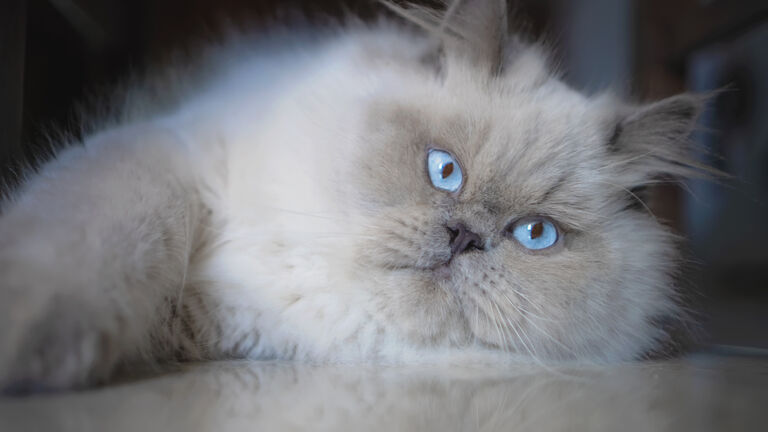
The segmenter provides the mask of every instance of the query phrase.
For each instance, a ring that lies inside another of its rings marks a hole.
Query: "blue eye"
[[[458,162],[450,153],[442,150],[433,149],[429,151],[427,159],[427,168],[431,182],[438,189],[453,192],[457,191],[461,187],[463,180],[462,171]]]
[[[528,249],[535,250],[545,249],[554,245],[558,239],[558,233],[557,229],[553,223],[543,218],[528,218],[517,222],[513,225],[511,231],[514,238],[523,246]]]

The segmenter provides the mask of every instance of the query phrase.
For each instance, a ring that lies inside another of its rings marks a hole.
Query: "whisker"
[[[625,187],[606,181],[599,181],[597,182],[610,185],[618,188],[626,192],[635,198],[656,221],[659,222],[658,219],[647,204],[636,194],[630,190]]]
[[[636,160],[651,156],[655,153],[650,151],[628,158],[619,160],[613,163],[607,164],[600,167],[595,170],[595,172],[600,172],[613,167],[628,164]]]
[[[544,311],[541,306],[532,301],[532,300],[521,291],[515,288],[516,284],[511,281],[507,275],[501,275],[500,277],[506,282],[509,289],[513,291],[517,295],[523,298],[530,305],[538,310],[538,311],[543,313]],[[542,319],[548,319],[543,317],[542,317]]]
[[[525,349],[538,364],[539,362],[538,357],[529,347],[523,339],[512,322],[506,317],[502,317],[509,325],[514,332],[518,339]],[[498,309],[498,305],[494,303],[493,304],[497,311]],[[499,310],[500,316],[501,314]]]
[[[543,335],[555,343],[562,348],[568,351],[571,355],[576,356],[575,351],[561,342],[541,328],[529,317],[524,314],[521,314],[528,324],[529,324]],[[517,305],[511,304],[517,308]]]
[[[524,315],[529,315],[539,320],[544,321],[555,323],[559,323],[562,321],[548,318],[533,313],[527,310],[523,307],[513,302],[506,293],[500,292],[501,295],[514,307],[520,312]],[[514,288],[513,289],[514,292]]]
[[[506,352],[505,341],[504,337],[502,336],[501,327],[499,324],[498,319],[495,313],[494,313],[491,320],[496,329],[498,337],[499,337],[500,345],[503,351]],[[494,304],[493,303],[486,300],[486,302],[488,302],[492,305]]]

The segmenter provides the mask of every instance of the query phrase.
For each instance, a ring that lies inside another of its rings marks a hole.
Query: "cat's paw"
[[[51,305],[40,317],[10,324],[13,330],[2,330],[6,342],[11,344],[4,353],[4,365],[0,378],[0,387],[4,393],[14,394],[45,391],[52,391],[77,388],[95,384],[107,379],[114,369],[118,358],[114,329],[98,313],[78,305],[65,305],[60,301]]]

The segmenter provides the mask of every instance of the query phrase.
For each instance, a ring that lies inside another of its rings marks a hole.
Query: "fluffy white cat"
[[[133,362],[234,358],[270,358],[328,362],[417,362],[459,357],[553,360],[610,361],[637,358],[666,338],[657,321],[678,314],[671,275],[677,265],[673,237],[646,212],[636,208],[631,191],[661,175],[691,174],[686,139],[701,105],[699,96],[682,95],[641,107],[608,96],[590,97],[567,87],[549,66],[542,48],[509,35],[503,0],[467,0],[454,3],[446,13],[388,5],[409,19],[292,32],[288,29],[258,38],[239,38],[210,50],[193,75],[166,84],[186,89],[168,104],[133,90],[121,116],[58,154],[4,203],[0,220],[0,382],[10,388],[69,387],[91,384],[108,378],[118,366]]]

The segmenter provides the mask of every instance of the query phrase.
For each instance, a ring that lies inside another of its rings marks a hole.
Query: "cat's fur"
[[[107,378],[118,364],[136,361],[245,357],[344,362],[366,361],[389,362],[430,361],[455,356],[604,361],[636,358],[666,337],[655,321],[678,314],[671,277],[677,263],[673,238],[649,213],[635,208],[630,191],[661,175],[690,173],[685,140],[699,110],[700,98],[686,94],[645,106],[628,105],[608,96],[586,97],[558,80],[540,46],[508,36],[503,1],[468,0],[454,4],[445,18],[432,11],[389,6],[420,25],[419,30],[395,21],[240,41],[214,50],[201,77],[174,105],[156,114],[147,102],[124,109],[135,114],[89,135],[45,165],[3,206],[0,227],[0,376],[4,385],[71,387]],[[529,215],[545,215],[556,221],[564,233],[557,248],[532,254],[503,231],[510,222]],[[435,190],[425,172],[426,151],[432,146],[452,151],[462,165],[466,181],[458,195]],[[450,258],[448,222],[461,220],[482,237],[484,249]]]

